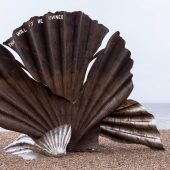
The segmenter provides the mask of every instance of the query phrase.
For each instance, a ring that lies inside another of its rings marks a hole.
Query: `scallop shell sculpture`
[[[142,144],[155,149],[163,149],[159,132],[156,127],[153,116],[144,109],[138,102],[127,99],[133,88],[131,69],[134,61],[130,58],[130,51],[125,48],[125,42],[120,36],[119,31],[113,34],[104,49],[97,51],[101,44],[104,37],[108,31],[106,27],[94,20],[82,12],[62,12],[48,13],[41,17],[34,17],[15,30],[12,35],[4,44],[8,46],[18,53],[23,63],[18,62],[14,57],[4,46],[0,45],[0,126],[4,128],[24,134],[19,137],[5,148],[6,152],[16,155],[21,156],[26,159],[37,159],[46,156],[59,156],[64,155],[68,152],[93,150],[97,149],[99,134],[119,142]],[[95,61],[89,72],[86,81],[85,76],[89,64],[93,59]]]

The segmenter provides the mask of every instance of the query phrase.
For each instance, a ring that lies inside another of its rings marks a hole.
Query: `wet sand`
[[[24,160],[20,157],[15,156],[5,153],[3,148],[8,144],[14,140],[19,134],[15,132],[0,132],[0,170],[60,170],[72,170],[76,169],[81,170],[95,170],[99,169],[104,170],[112,170],[110,169],[119,170],[170,170],[170,130],[161,130],[161,137],[166,151],[151,150],[150,148],[144,146],[131,144],[131,145],[127,144],[123,144],[112,142],[111,140],[101,137],[100,138],[100,143],[101,145],[96,152],[89,152],[79,153],[81,152],[73,153],[69,153],[65,157],[57,158],[46,158],[39,160],[31,160],[33,161]]]

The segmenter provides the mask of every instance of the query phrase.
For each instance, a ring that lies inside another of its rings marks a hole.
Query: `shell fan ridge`
[[[33,17],[18,28],[14,30],[11,38],[3,43],[14,50],[22,60],[23,64],[16,60],[15,58],[6,47],[0,44],[0,127],[22,133],[22,135],[5,148],[6,152],[23,157],[25,159],[38,159],[47,156],[62,156],[69,152],[95,150],[99,144],[99,136],[101,135],[117,142],[132,143],[145,145],[151,148],[163,149],[159,132],[156,127],[153,115],[143,108],[141,104],[128,98],[133,88],[132,76],[131,69],[133,65],[133,61],[129,50],[125,48],[125,40],[121,37],[119,32],[114,33],[107,42],[105,48],[98,50],[108,30],[105,26],[92,19],[87,15],[80,11],[72,12],[59,11],[54,13],[49,12],[43,16]],[[88,73],[86,81],[84,82],[88,66],[93,59],[95,59]]]

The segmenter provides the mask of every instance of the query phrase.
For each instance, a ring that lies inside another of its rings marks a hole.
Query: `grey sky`
[[[130,97],[141,102],[170,102],[170,1],[166,0],[118,0],[120,1],[112,0],[31,0],[27,1],[19,0],[0,0],[0,43],[1,43],[11,36],[13,30],[34,15],[42,15],[49,11],[53,12],[62,10],[71,11],[80,10],[88,14],[93,19],[97,19],[101,23],[108,27],[110,31],[106,37],[103,44],[105,44],[108,39],[114,32],[118,30],[121,32],[121,36],[126,40],[126,47],[131,51],[134,62],[134,67],[132,71],[134,75],[133,80],[135,87]]]

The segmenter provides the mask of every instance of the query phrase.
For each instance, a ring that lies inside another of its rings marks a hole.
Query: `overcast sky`
[[[141,102],[170,102],[170,0],[93,0],[30,0],[26,1],[20,0],[0,0],[0,43],[1,43],[11,36],[13,30],[33,16],[42,15],[49,11],[53,12],[62,10],[69,11],[81,10],[87,14],[93,19],[97,19],[101,23],[108,27],[110,31],[105,38],[102,47],[104,47],[108,39],[114,32],[119,30],[121,32],[121,36],[126,40],[126,47],[131,51],[133,60],[134,60],[133,75],[134,89],[130,97]]]

